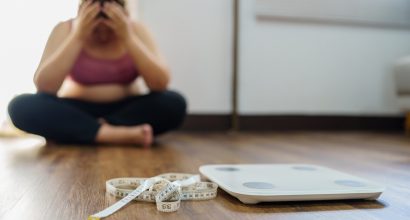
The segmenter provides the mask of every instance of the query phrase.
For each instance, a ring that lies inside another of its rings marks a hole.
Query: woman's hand
[[[80,7],[79,9],[77,18],[74,20],[73,25],[73,32],[72,32],[76,38],[82,42],[85,42],[92,32],[98,23],[101,22],[101,19],[97,19],[97,16],[101,9],[100,3],[97,1],[93,3],[92,0],[86,0]]]
[[[132,24],[131,19],[130,19],[128,14],[124,8],[123,8],[118,4],[114,2],[105,2],[103,8],[103,12],[107,15],[109,19],[104,19],[103,23],[107,25],[112,29],[113,29],[116,35],[119,39],[122,42],[126,44],[129,42],[132,37],[133,33]]]

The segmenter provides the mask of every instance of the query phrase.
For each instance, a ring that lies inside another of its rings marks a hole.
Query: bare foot
[[[96,139],[96,143],[111,144],[132,144],[141,145],[145,148],[149,148],[153,142],[153,129],[149,124],[145,124],[136,126],[114,126],[107,123],[103,123],[98,132]]]
[[[144,124],[139,126],[130,127],[130,129],[133,129],[135,133],[135,138],[136,144],[140,144],[145,148],[150,148],[153,142],[153,131],[152,127],[148,124]]]

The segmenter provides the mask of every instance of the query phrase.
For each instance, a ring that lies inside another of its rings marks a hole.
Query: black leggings
[[[177,128],[181,125],[186,115],[186,100],[179,94],[172,91],[166,91],[164,92],[153,92],[146,95],[129,97],[119,101],[110,103],[95,103],[66,98],[60,98],[46,93],[26,94],[18,96],[11,101],[8,107],[8,111],[13,124],[18,128],[26,132],[39,135],[51,140],[62,143],[83,144],[91,144],[95,143],[95,139],[98,131],[101,125],[98,119],[102,118],[110,124],[115,125],[130,126],[144,124],[146,123],[151,125],[155,136]]]

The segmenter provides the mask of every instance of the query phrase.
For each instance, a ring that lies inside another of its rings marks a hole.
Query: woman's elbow
[[[33,80],[34,83],[36,88],[37,92],[47,93],[49,94],[56,95],[58,91],[59,88],[57,88],[49,83],[46,82],[40,79],[38,78],[40,77],[35,76]]]
[[[151,91],[158,92],[162,92],[168,90],[169,83],[159,82],[157,82],[157,83],[149,85],[148,86]]]
[[[168,89],[170,82],[170,78],[168,72],[165,76],[160,79],[156,80],[153,82],[148,84],[149,89],[152,91],[160,92],[168,90]]]

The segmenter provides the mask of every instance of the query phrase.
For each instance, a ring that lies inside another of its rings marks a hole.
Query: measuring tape
[[[120,178],[108,180],[106,183],[106,191],[114,196],[122,198],[120,201],[102,211],[88,217],[88,220],[99,220],[113,214],[133,200],[151,202],[156,202],[157,210],[163,212],[173,212],[179,209],[181,200],[206,200],[216,198],[218,185],[216,183],[208,182],[200,182],[200,176],[198,175],[175,173],[168,173],[150,178]]]

